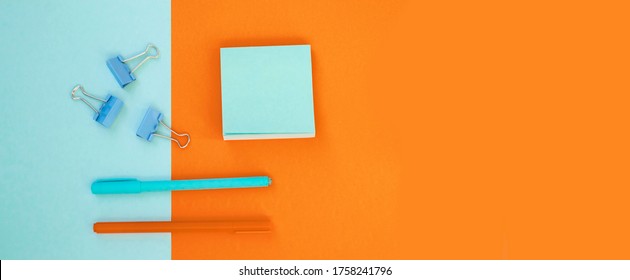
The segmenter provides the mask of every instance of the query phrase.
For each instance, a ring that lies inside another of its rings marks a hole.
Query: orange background
[[[172,234],[172,258],[179,259],[519,259],[629,259],[630,255],[629,94],[628,7],[619,2],[593,1],[589,3],[574,1],[552,4],[547,1],[353,1],[172,1],[172,125],[193,135],[189,149],[172,149],[172,178],[179,179],[258,175],[269,175],[275,181],[269,189],[174,192],[172,196],[172,220],[269,217],[276,227],[272,234],[245,235],[182,233]],[[312,44],[316,139],[223,142],[222,138],[219,47],[279,44]]]

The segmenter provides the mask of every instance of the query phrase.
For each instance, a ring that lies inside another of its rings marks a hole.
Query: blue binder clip
[[[177,133],[163,122],[163,114],[153,108],[149,107],[143,118],[143,119],[136,133],[136,135],[150,142],[154,136],[162,138],[168,139],[176,143],[181,148],[186,148],[190,142],[191,139],[189,134],[185,133]],[[160,124],[167,128],[174,134],[180,137],[187,136],[187,142],[183,145],[177,140],[169,136],[163,135],[156,132]]]
[[[119,113],[124,103],[116,97],[109,94],[103,99],[94,96],[85,91],[82,85],[78,85],[73,88],[71,95],[72,100],[80,100],[90,107],[95,113],[93,119],[99,123],[106,127],[110,127]],[[91,103],[90,103],[84,98],[76,95],[76,93],[79,89],[86,96],[95,100],[99,101],[103,103],[98,111]]]
[[[140,66],[144,64],[147,60],[157,58],[159,57],[159,49],[150,43],[143,52],[129,58],[123,59],[120,55],[116,57],[110,59],[106,62],[108,67],[114,76],[121,87],[123,88],[130,83],[136,80],[135,76],[133,74]],[[146,56],[140,63],[130,70],[130,67],[126,63],[130,61],[140,57],[148,53],[151,48],[155,50],[156,54]]]

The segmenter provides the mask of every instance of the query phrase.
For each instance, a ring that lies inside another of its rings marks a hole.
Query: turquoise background
[[[130,177],[142,179],[170,179],[170,141],[159,139],[148,142],[136,136],[135,132],[147,108],[152,106],[164,113],[166,124],[170,123],[171,54],[170,43],[170,1],[130,1],[118,0],[96,1],[40,1],[0,0],[0,168],[0,259],[171,259],[170,234],[114,235],[95,235],[91,225],[97,221],[170,220],[170,193],[97,196],[90,194],[90,184],[97,178]],[[125,105],[111,128],[105,128],[93,120],[93,112],[84,103],[70,99],[71,89],[80,82],[89,93],[103,97],[109,92],[123,100]],[[144,50],[149,42],[160,48],[161,58],[147,62],[135,72],[137,80],[122,90],[105,64],[106,59],[119,55],[129,57]]]

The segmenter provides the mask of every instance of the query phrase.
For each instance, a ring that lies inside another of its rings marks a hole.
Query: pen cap
[[[141,186],[141,182],[135,179],[116,179],[114,180],[98,180],[92,183],[91,190],[93,194],[119,194],[140,193],[142,190]]]

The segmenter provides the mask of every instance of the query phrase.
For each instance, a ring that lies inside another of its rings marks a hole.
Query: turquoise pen
[[[98,180],[92,183],[91,190],[93,194],[131,194],[144,192],[165,191],[199,190],[218,189],[247,188],[266,187],[270,185],[272,180],[267,176],[257,176],[255,177],[225,178],[209,179],[185,180],[142,181],[135,179],[120,179]]]

